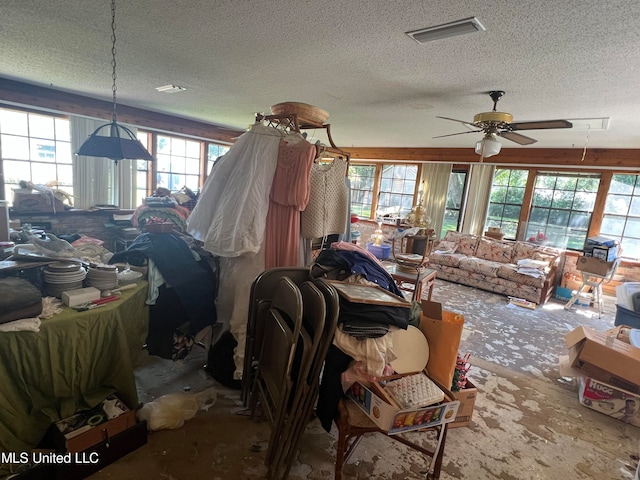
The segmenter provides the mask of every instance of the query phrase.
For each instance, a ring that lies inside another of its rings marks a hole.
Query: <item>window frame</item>
[[[535,172],[531,172],[529,169],[513,168],[496,168],[492,181],[489,204],[484,224],[485,231],[490,227],[497,227],[501,228],[507,240],[517,240],[520,227],[520,221],[522,217],[523,209],[523,202],[526,197],[526,193],[528,181],[532,174],[535,176]],[[504,211],[508,208],[512,210],[517,208],[518,212],[515,222],[509,221],[505,221]],[[522,190],[522,199],[520,203],[508,202],[514,198],[510,193],[516,189]],[[498,221],[496,216],[492,220],[492,205],[502,205],[501,214]],[[514,180],[519,183],[513,183],[514,176],[514,172],[526,172],[526,175],[523,186],[519,178]],[[496,184],[496,178],[505,172],[508,172],[508,178],[506,184]],[[505,188],[504,201],[495,201],[496,191],[499,188]],[[516,228],[504,228],[512,225]]]
[[[416,179],[412,194],[403,193],[397,194],[406,197],[410,196],[412,201],[412,206],[416,204],[422,176],[422,163],[418,162],[404,162],[385,160],[375,161],[359,160],[357,161],[351,160],[349,166],[349,171],[348,176],[351,183],[351,199],[352,209],[361,219],[377,221],[379,216],[381,194],[388,193],[382,191],[383,175],[386,167],[416,167]],[[368,177],[373,179],[373,184],[371,188],[359,189],[354,189],[354,177],[351,172],[353,167],[370,167],[374,169],[372,176]],[[357,213],[358,208],[353,208],[354,205],[361,205],[360,201],[354,202],[354,191],[361,192],[370,192],[371,206],[368,216]],[[402,181],[406,182],[408,181],[405,176]],[[390,217],[382,217],[383,221]]]
[[[443,217],[442,228],[440,234],[440,238],[443,238],[447,231],[451,229],[446,222],[448,211],[457,211],[457,217],[455,231],[459,231],[462,223],[464,210],[467,199],[469,174],[469,169],[453,168],[450,175],[449,184],[447,191],[447,195]],[[464,181],[462,182],[462,186],[460,202],[460,208],[452,207],[448,207],[450,201],[451,187],[453,184],[452,179],[454,175],[460,175],[464,175]]]
[[[640,223],[640,213],[632,213],[632,208],[640,209],[640,174],[634,173],[614,173],[609,186],[603,208],[602,219],[600,227],[600,234],[618,240],[620,244],[621,257],[627,259],[634,261],[640,261],[640,231],[637,235],[625,234],[629,225],[631,220],[636,223]],[[617,176],[625,176],[636,177],[630,192],[621,192],[613,191],[615,178]],[[622,200],[623,197],[628,198],[626,213],[622,214],[613,212],[608,212],[607,209],[613,207],[612,203],[618,200]],[[607,220],[622,219],[623,223],[622,233],[620,233],[608,228]],[[634,242],[636,246],[629,246],[629,239]]]
[[[13,203],[11,192],[13,189],[20,188],[19,181],[27,181],[37,184],[52,182],[67,193],[73,196],[73,155],[71,151],[71,128],[69,115],[58,114],[49,112],[0,104],[0,110],[17,113],[25,116],[26,124],[26,133],[5,132],[0,124],[0,149],[9,137],[19,139],[26,139],[26,158],[5,157],[4,147],[0,150],[0,199]],[[18,183],[8,182],[7,178],[10,174],[6,167],[8,163],[23,163],[28,165],[29,177],[17,179]],[[33,126],[31,120],[32,116],[43,117],[51,121],[52,131],[51,135],[43,135],[39,132],[32,132]],[[46,146],[52,146],[52,161],[40,161],[34,157],[32,150],[39,140]],[[49,171],[53,165],[55,172],[55,178],[50,178],[43,183],[42,179],[34,178],[34,172],[38,170],[38,165],[47,166]],[[68,154],[67,161],[61,161],[66,152],[59,152],[60,147],[67,147]],[[66,125],[66,133],[59,132],[59,129]],[[67,170],[66,174],[60,170]]]

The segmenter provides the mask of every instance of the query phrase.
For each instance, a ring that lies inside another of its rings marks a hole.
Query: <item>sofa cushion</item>
[[[501,278],[521,284],[527,285],[539,288],[543,286],[546,279],[545,274],[539,277],[518,273],[518,266],[513,264],[504,264],[499,267],[497,276]]]
[[[465,257],[460,260],[459,268],[468,272],[479,273],[488,277],[498,277],[498,271],[502,263],[481,259],[474,257]]]
[[[456,231],[448,230],[443,240],[447,241],[451,241],[455,242],[458,246],[455,252],[465,255],[470,256],[474,256],[478,242],[479,237],[469,234],[464,234]]]
[[[509,243],[484,238],[480,238],[478,244],[475,256],[478,258],[503,263],[510,263],[513,253],[514,245]]]
[[[461,259],[467,257],[459,253],[447,254],[436,253],[432,253],[429,257],[429,264],[435,264],[444,265],[456,268],[458,268]]]

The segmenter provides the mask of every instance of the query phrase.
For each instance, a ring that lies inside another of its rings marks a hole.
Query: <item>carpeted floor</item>
[[[613,326],[616,300],[608,297],[605,302],[606,313],[601,320],[593,309],[577,307],[565,312],[562,302],[554,300],[534,311],[509,306],[505,297],[438,280],[432,300],[441,301],[446,309],[464,313],[466,322],[460,352],[471,352],[471,377],[479,390],[471,427],[449,430],[441,479],[487,480],[590,479],[605,480],[632,479],[638,460],[640,429],[578,405],[575,379],[560,377],[557,367],[558,356],[565,353],[564,334],[582,323],[603,330]],[[148,479],[189,480],[200,478],[232,480],[264,478],[266,471],[263,462],[268,436],[268,425],[237,414],[240,407],[238,392],[217,386],[218,400],[208,411],[202,411],[180,429],[154,432],[149,435],[149,443],[91,477],[97,479]],[[419,454],[382,435],[374,435],[363,440],[344,471],[343,480],[367,479],[398,480],[425,478],[426,463]],[[141,401],[149,401],[163,394],[188,390],[196,392],[216,384],[202,369],[206,356],[203,351],[194,353],[183,362],[176,364],[147,356],[136,372]],[[332,479],[335,454],[335,429],[329,435],[313,420],[303,435],[290,479]]]

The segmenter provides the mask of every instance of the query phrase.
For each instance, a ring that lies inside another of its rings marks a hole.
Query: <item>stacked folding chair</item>
[[[279,280],[284,277],[288,277],[295,285],[301,285],[304,281],[309,280],[309,267],[283,267],[268,270],[259,275],[254,281],[251,288],[249,309],[244,357],[241,397],[244,407],[248,405],[250,393],[255,375],[255,368],[261,348],[265,317],[271,305],[272,299]]]
[[[277,281],[270,300],[258,301],[252,294],[260,290],[260,276],[253,285],[249,320],[255,315],[251,338],[251,351],[258,351],[257,364],[251,385],[249,405],[253,417],[259,409],[270,423],[271,431],[266,461],[268,468],[268,478],[287,478],[291,466],[295,450],[306,425],[310,418],[318,395],[319,376],[337,324],[338,312],[338,298],[335,289],[322,280],[302,281],[298,286],[285,275]],[[279,273],[268,271],[262,275],[268,278],[284,273],[281,268]],[[248,347],[245,351],[245,362],[251,353]],[[245,375],[253,370],[245,370]]]

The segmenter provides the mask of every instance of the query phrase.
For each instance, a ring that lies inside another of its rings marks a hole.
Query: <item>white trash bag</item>
[[[207,410],[215,403],[217,396],[215,389],[212,387],[198,393],[184,392],[167,394],[160,397],[154,401],[146,403],[138,410],[136,415],[139,421],[147,420],[147,427],[149,431],[154,431],[166,429],[177,429],[183,426],[186,421],[194,417],[199,410]]]

